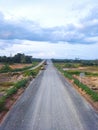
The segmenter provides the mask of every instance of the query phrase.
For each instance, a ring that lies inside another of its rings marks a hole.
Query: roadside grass
[[[13,94],[17,93],[18,89],[25,87],[26,87],[26,85],[28,81],[28,79],[23,79],[13,84],[13,87],[10,88],[6,90],[6,94],[5,92],[4,97],[3,95],[0,99],[0,112],[6,109],[5,106],[5,105],[7,98],[10,98]]]
[[[60,72],[64,74],[64,76],[71,80],[73,80],[74,84],[75,84],[89,95],[90,95],[90,96],[94,102],[98,101],[98,93],[89,88],[88,86],[82,83],[77,79],[73,77],[74,73],[76,75],[78,75],[82,72],[80,71],[74,71],[72,70],[64,71],[61,65],[59,64],[55,64],[55,65]],[[97,73],[98,75],[98,73],[85,72],[86,75],[93,76],[98,76]]]
[[[16,92],[17,94],[17,91],[21,88],[25,88],[29,82],[31,78],[29,77],[31,77],[35,78],[41,69],[42,66],[39,67],[33,70],[27,70],[23,72],[23,74],[25,77],[25,78],[21,80],[16,82],[17,83],[10,82],[0,83],[0,85],[4,86],[3,85],[7,88],[3,91],[5,91],[4,97],[3,95],[0,99],[0,112],[1,112],[6,110],[5,103],[6,105],[6,101],[9,97],[10,99]],[[9,86],[13,86],[12,87],[8,89]]]
[[[4,73],[12,71],[11,66],[10,68],[9,64],[5,64],[5,65],[1,67],[0,72],[0,73]]]
[[[7,90],[12,86],[15,84],[12,82],[1,82],[0,85],[0,92],[5,93],[6,91]]]
[[[25,77],[28,76],[33,76],[31,77],[35,78],[37,74],[38,74],[41,69],[41,66],[33,70],[27,70],[23,72],[23,74]]]
[[[98,73],[88,72],[83,70],[79,71],[81,70],[67,70],[65,71],[72,75],[78,75],[79,76],[81,72],[84,72],[86,76],[98,76]]]
[[[24,71],[36,66],[36,64],[37,66],[39,62],[33,62],[31,66],[27,66],[22,68],[18,68],[12,69],[9,64],[6,64],[3,66],[2,67],[0,70],[0,73],[15,72],[19,72]]]

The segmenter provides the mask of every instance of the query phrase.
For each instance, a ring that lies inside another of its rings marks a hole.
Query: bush
[[[5,100],[6,102],[5,97],[1,97],[3,98],[0,98],[0,112],[4,110],[5,108]]]
[[[11,96],[16,93],[18,89],[14,87],[12,89],[11,87],[8,91],[7,89],[6,98],[7,98]]]
[[[12,70],[8,64],[6,64],[0,69],[0,73],[3,73],[8,72]]]
[[[24,72],[24,76],[31,76],[35,77],[38,73],[40,69],[41,68],[38,68],[34,70],[28,70]]]
[[[22,79],[24,80],[19,81],[16,83],[15,83],[14,87],[18,89],[22,87],[25,87],[28,81],[27,79]]]
[[[64,72],[64,76],[65,76],[70,79],[73,79],[73,77],[69,74],[66,72]]]

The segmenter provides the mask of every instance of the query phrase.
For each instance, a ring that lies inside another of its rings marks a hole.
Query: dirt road
[[[17,102],[11,110],[7,116],[7,117],[0,127],[0,130],[98,130],[98,116],[97,114],[86,100],[82,97],[76,91],[65,79],[53,66],[51,62],[48,62],[48,64],[45,70],[33,81],[31,83],[25,92]]]

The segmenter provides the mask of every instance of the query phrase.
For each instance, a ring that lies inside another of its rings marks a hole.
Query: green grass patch
[[[42,67],[39,67],[33,70],[30,70],[24,71],[24,76],[29,76],[36,77],[36,76],[39,72],[41,68]]]
[[[21,80],[16,83],[15,83],[14,87],[18,89],[22,87],[25,87],[28,81],[28,79],[25,79]]]
[[[15,72],[17,72],[21,71],[19,72],[24,71],[36,66],[36,64],[37,66],[39,62],[33,62],[31,66],[27,66],[22,68],[10,69],[12,68],[8,65],[10,64],[6,64],[0,69],[0,73]]]
[[[21,80],[15,83],[13,87],[7,90],[5,95],[4,96],[0,98],[0,112],[6,109],[5,107],[6,99],[11,97],[13,94],[17,93],[18,89],[23,88],[25,87],[28,81],[28,79],[25,79]]]
[[[6,98],[5,97],[1,97],[0,100],[0,111],[1,113],[4,109],[5,111],[5,106]]]
[[[6,65],[2,66],[1,70],[0,68],[0,73],[5,73],[13,70],[11,68],[9,65],[10,64],[4,64]]]
[[[96,92],[95,92],[86,85],[85,85],[79,81],[79,80],[74,78],[74,83],[83,90],[89,95],[91,96],[94,101],[98,101],[98,93]]]

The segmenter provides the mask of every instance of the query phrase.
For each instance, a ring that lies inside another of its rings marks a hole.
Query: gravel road
[[[2,124],[1,125],[0,130],[98,130],[98,115],[93,109],[90,105],[71,85],[55,68],[51,62],[48,62],[48,64],[45,70],[39,74],[37,78],[33,81],[30,84],[24,93],[21,97],[16,103],[8,114],[6,118]]]

